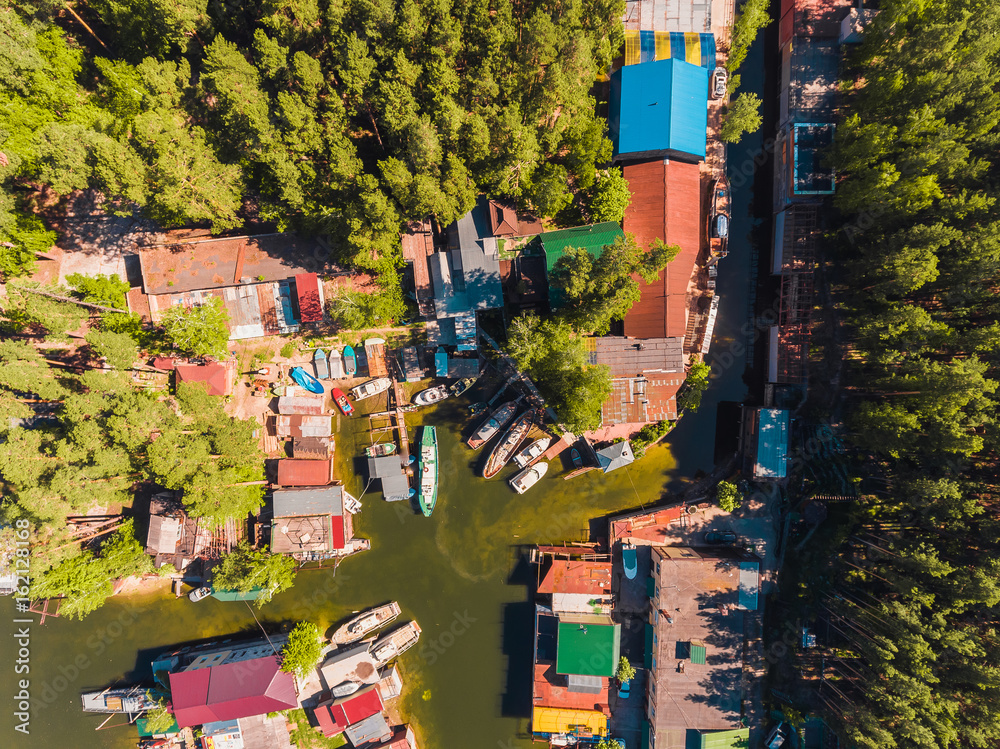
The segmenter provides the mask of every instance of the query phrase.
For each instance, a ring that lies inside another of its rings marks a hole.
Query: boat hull
[[[542,478],[546,474],[548,467],[548,462],[540,462],[523,470],[510,479],[509,484],[518,494],[524,494]]]
[[[330,374],[326,354],[322,349],[317,349],[314,355],[313,361],[317,379],[329,379]]]
[[[357,361],[355,353],[351,346],[346,346],[343,353],[344,366],[346,374],[352,378],[357,372]]]
[[[474,450],[479,449],[509,423],[514,417],[517,408],[515,402],[509,402],[492,412],[467,441],[467,445]],[[496,422],[495,427],[490,427],[492,421]]]
[[[393,382],[388,378],[377,378],[350,389],[351,394],[355,401],[359,401],[368,398],[376,396],[389,390]]]
[[[482,476],[487,479],[495,477],[511,458],[526,437],[533,423],[535,413],[528,411],[517,418],[511,425],[500,441],[489,455]]]
[[[413,399],[414,404],[422,406],[431,405],[441,401],[449,397],[449,394],[444,386],[428,389],[416,394]]]
[[[324,394],[324,388],[320,382],[306,371],[300,367],[295,367],[290,371],[290,375],[294,381],[307,390],[315,394]]]
[[[428,517],[432,514],[437,502],[438,468],[438,449],[436,437],[436,428],[432,426],[424,426],[420,445],[419,484],[418,502],[424,516]]]
[[[335,631],[331,639],[334,644],[343,645],[359,641],[376,630],[390,623],[400,615],[400,607],[395,601],[390,603],[370,609],[360,613]]]

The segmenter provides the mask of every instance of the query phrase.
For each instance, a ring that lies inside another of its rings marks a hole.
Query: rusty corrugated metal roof
[[[684,337],[687,326],[687,293],[700,249],[703,228],[699,166],[695,164],[658,159],[624,166],[623,172],[632,193],[632,201],[624,216],[624,230],[634,235],[638,244],[646,249],[655,238],[680,247],[680,252],[652,285],[640,281],[641,297],[626,316],[624,326],[626,336],[638,338],[657,338]]]

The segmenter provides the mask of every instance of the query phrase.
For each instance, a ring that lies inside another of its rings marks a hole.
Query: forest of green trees
[[[75,6],[91,34],[55,0],[20,0],[0,10],[0,153],[0,275],[13,276],[30,268],[35,251],[47,249],[54,238],[30,209],[44,196],[63,196],[84,186],[101,189],[111,210],[129,215],[136,207],[165,226],[207,222],[216,231],[238,227],[249,217],[331,237],[336,261],[374,272],[386,290],[398,288],[401,222],[431,216],[444,226],[471,208],[479,191],[515,198],[547,215],[577,194],[603,216],[608,183],[598,177],[612,150],[591,88],[621,43],[624,0],[344,0],[226,0],[96,0]],[[388,311],[401,314],[402,297],[394,295]]]
[[[846,60],[844,114],[832,159],[843,179],[835,199],[843,220],[837,264],[844,277],[843,311],[848,327],[845,407],[864,493],[830,547],[817,554],[807,595],[830,626],[831,642],[822,689],[823,710],[854,746],[882,749],[995,747],[1000,739],[1000,653],[997,624],[1000,602],[1000,554],[997,483],[997,417],[1000,352],[1000,207],[997,202],[1000,131],[1000,15],[990,0],[885,0],[859,49]]]

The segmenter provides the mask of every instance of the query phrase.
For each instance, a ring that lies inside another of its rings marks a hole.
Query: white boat
[[[334,643],[340,645],[348,644],[361,639],[375,630],[394,620],[400,613],[400,607],[395,601],[364,611],[336,630],[330,640]]]
[[[518,494],[523,494],[542,478],[546,474],[548,467],[548,462],[540,462],[520,472],[509,480],[510,485]]]
[[[411,621],[382,636],[373,644],[370,653],[380,668],[416,644],[421,633],[421,629],[417,623]]]
[[[351,514],[356,514],[361,511],[362,505],[360,500],[344,492],[344,497],[343,501],[344,505],[344,510]]]
[[[345,681],[331,689],[331,696],[334,698],[343,698],[355,693],[360,689],[361,685],[360,683],[353,681]]]
[[[392,383],[389,378],[382,377],[370,380],[350,389],[352,398],[356,401],[365,399],[387,391],[391,387]]]
[[[534,441],[526,448],[515,455],[513,459],[514,463],[520,468],[524,468],[540,455],[542,455],[551,443],[551,438],[547,436]]]
[[[149,689],[137,686],[120,688],[111,688],[93,692],[83,693],[81,696],[83,712],[111,713],[138,714],[157,708],[159,704]]]
[[[449,397],[449,393],[447,387],[442,385],[437,387],[424,390],[414,396],[413,403],[422,406],[434,404]]]

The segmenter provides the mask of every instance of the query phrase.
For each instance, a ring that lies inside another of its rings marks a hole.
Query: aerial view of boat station
[[[1000,335],[995,147],[1000,134],[1000,15],[987,0],[613,0],[603,1],[273,0],[266,2],[39,1],[0,4],[0,579],[3,747],[77,749],[528,749],[985,749],[1000,746],[996,457]]]

